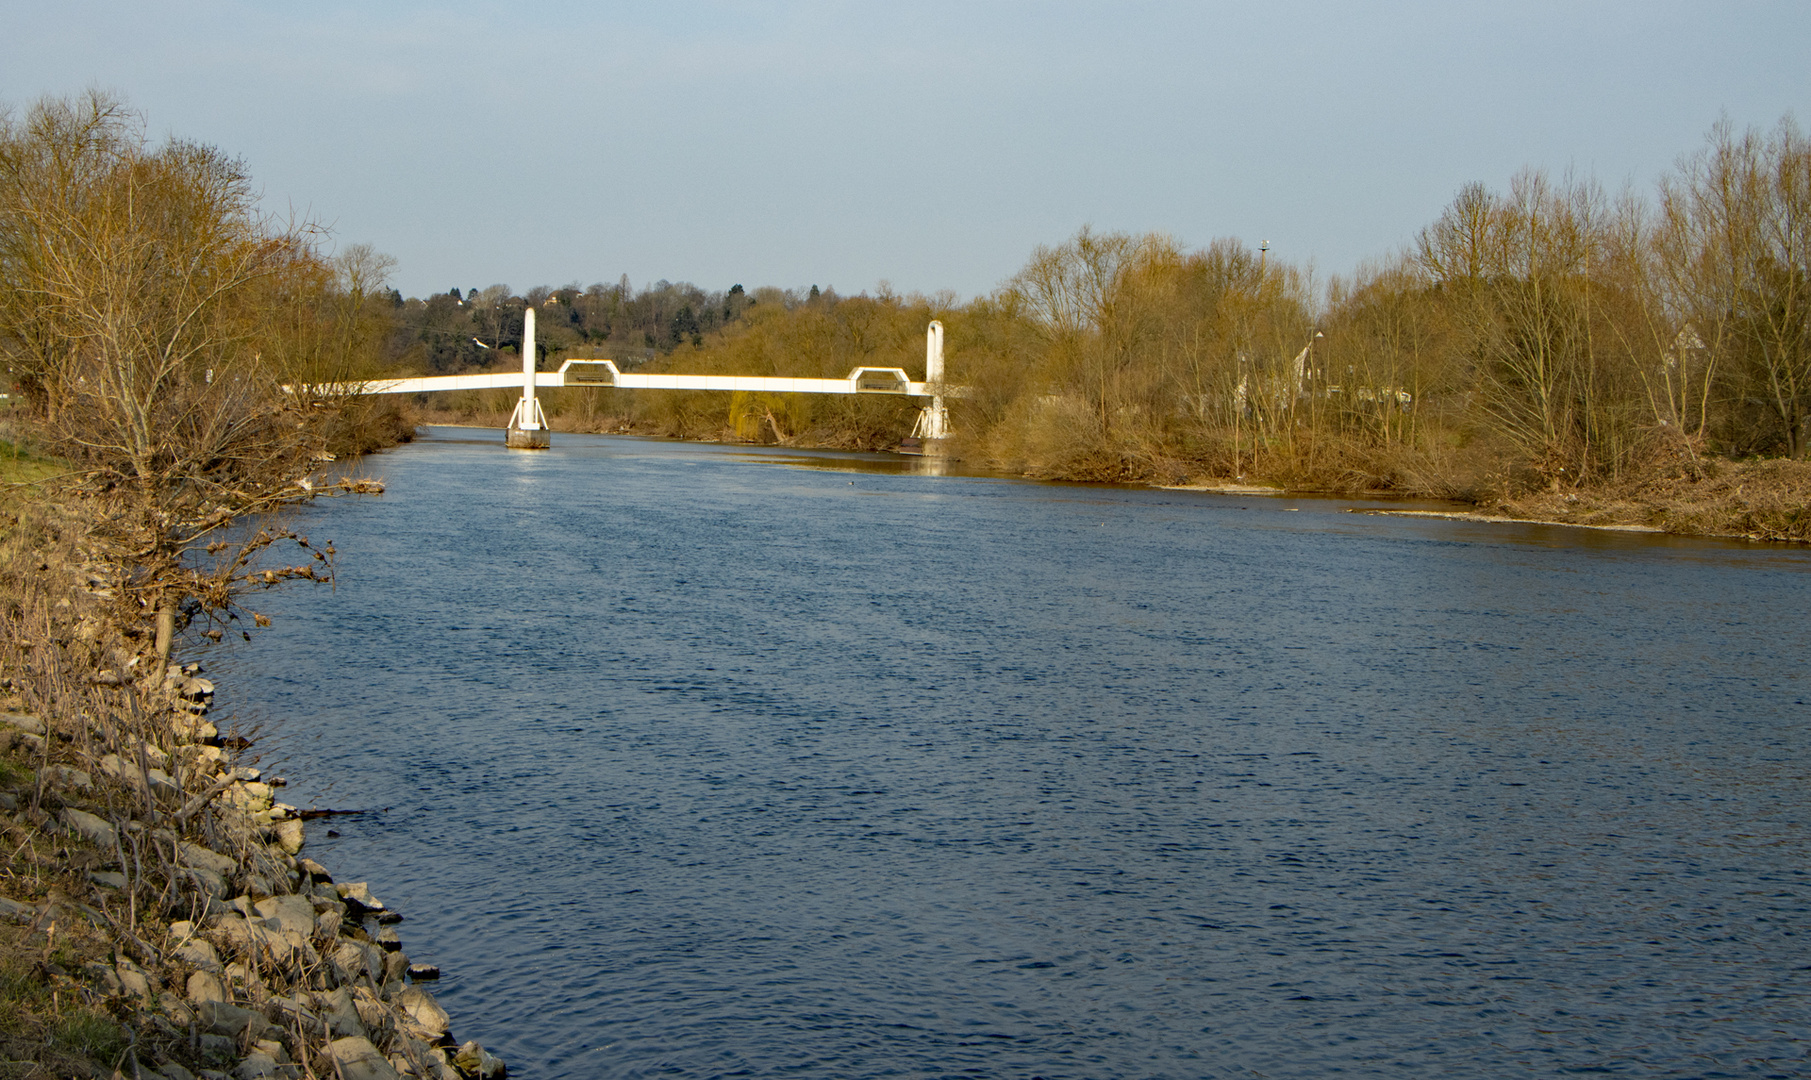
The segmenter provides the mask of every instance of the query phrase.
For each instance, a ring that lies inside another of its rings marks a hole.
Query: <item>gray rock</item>
[[[283,941],[287,944],[298,962],[309,968],[319,967],[320,957],[311,944],[307,936],[292,930],[277,931]]]
[[[169,774],[160,769],[154,767],[146,770],[146,776],[149,780],[152,791],[156,794],[169,797],[179,797],[182,793],[180,787]]]
[[[121,994],[122,987],[114,970],[105,964],[96,962],[84,965],[84,969],[97,981],[101,984],[103,990],[110,996],[117,996]]]
[[[407,969],[407,974],[410,979],[416,981],[422,981],[437,980],[440,976],[440,969],[435,965],[424,963],[411,963]]]
[[[72,807],[65,807],[62,812],[62,818],[66,827],[89,840],[93,843],[106,849],[117,848],[117,833],[113,826],[97,816]]]
[[[236,860],[200,845],[184,841],[179,843],[178,849],[181,860],[190,867],[208,870],[222,877],[230,877],[238,867]]]
[[[386,962],[388,954],[376,946],[367,942],[355,942],[365,956],[365,966],[375,983],[382,981]]]
[[[0,713],[0,724],[5,726],[31,734],[40,736],[44,735],[46,730],[44,724],[37,718],[28,714],[7,712],[9,713]]]
[[[303,1031],[319,1032],[322,1020],[311,1007],[296,999],[282,996],[273,996],[266,1002],[264,1011],[274,1025],[287,1032],[300,1027]],[[291,1060],[282,1052],[273,1053],[280,1064],[287,1063]]]
[[[124,993],[134,996],[149,1002],[155,1000],[155,995],[152,989],[148,975],[142,968],[128,960],[120,960],[116,965],[116,975]]]
[[[426,1058],[428,1069],[426,1080],[464,1080],[450,1063],[448,1051],[438,1046],[428,1047]]]
[[[226,880],[221,874],[209,869],[197,867],[187,867],[180,870],[192,880],[199,891],[215,900],[224,899],[229,891]]]
[[[123,784],[136,787],[145,785],[145,781],[150,781],[150,790],[161,796],[181,796],[183,792],[167,772],[155,767],[147,767],[143,773],[139,772],[138,762],[112,753],[95,762],[101,771]],[[152,755],[147,749],[147,756],[164,757],[162,749]]]
[[[68,766],[53,766],[45,770],[45,780],[51,786],[71,790],[87,791],[93,787],[92,777],[88,772]]]
[[[391,1000],[393,1004],[433,1036],[430,1041],[436,1040],[448,1031],[450,1024],[449,1016],[426,991],[411,986],[394,995]]]
[[[281,1035],[281,1030],[272,1026],[261,1013],[222,1001],[197,1002],[196,1012],[198,1022],[207,1031],[236,1038],[250,1029],[253,1038],[277,1037]]]
[[[173,717],[171,724],[172,733],[180,740],[193,744],[203,744],[218,738],[219,733],[216,725],[198,716]],[[225,755],[207,755],[209,760],[218,760]]]
[[[243,948],[252,942],[251,922],[237,909],[228,913],[208,920],[208,924],[228,945]]]
[[[246,919],[236,912],[211,921],[213,926],[224,940],[241,949],[257,946],[268,952],[275,964],[286,965],[293,960],[297,951],[297,941],[305,941],[300,935],[285,934],[276,920],[259,918]]]
[[[255,1051],[243,1059],[235,1069],[233,1075],[238,1080],[275,1080],[281,1075],[277,1062],[269,1055],[261,1051]]]
[[[195,1075],[176,1062],[166,1062],[158,1065],[158,1071],[168,1080],[196,1080]]]
[[[478,1077],[482,1080],[503,1080],[507,1075],[507,1070],[502,1060],[484,1050],[477,1041],[469,1041],[461,1046],[452,1063],[454,1067],[464,1074]]]
[[[342,983],[351,983],[367,973],[366,953],[357,942],[339,938],[338,943],[328,957]]]
[[[257,902],[254,909],[257,915],[267,920],[274,921],[281,930],[298,933],[306,937],[314,931],[316,924],[316,916],[313,904],[308,898],[293,893],[269,898]]]
[[[222,969],[221,960],[213,943],[203,938],[196,937],[188,940],[173,950],[171,956],[201,971],[219,973]]]
[[[315,995],[316,1005],[322,1017],[326,1020],[333,1035],[368,1038],[369,1034],[363,1024],[355,1007],[351,990],[343,986],[334,990]]]
[[[394,1017],[390,1009],[367,988],[363,986],[354,986],[352,990],[353,1002],[363,1024],[370,1033],[380,1039],[384,1039],[392,1028]]]
[[[331,884],[332,880],[331,876],[322,865],[309,858],[299,858],[296,865],[315,882],[323,882]]]
[[[210,972],[198,971],[190,975],[187,981],[187,993],[189,1001],[199,1005],[224,1001],[226,994],[220,978]]]
[[[287,819],[278,823],[273,830],[275,835],[278,847],[286,853],[293,855],[299,852],[304,845],[305,837],[303,822],[298,819]]]
[[[281,1042],[273,1039],[264,1039],[256,1042],[252,1049],[256,1051],[260,1051],[269,1055],[279,1064],[289,1064],[292,1060]]]
[[[11,750],[16,749],[23,750],[26,754],[34,756],[42,755],[45,750],[45,737],[30,734],[11,729],[0,729],[0,749]]]
[[[0,897],[0,917],[17,921],[28,921],[36,916],[37,910],[35,906],[17,901],[8,898]]]
[[[89,878],[94,884],[104,887],[120,890],[124,890],[128,884],[127,878],[122,873],[107,871],[98,871],[89,874]]]
[[[317,917],[315,923],[315,935],[319,940],[331,942],[339,935],[344,920],[340,909],[322,911]]]
[[[340,1075],[346,1080],[400,1080],[400,1075],[368,1039],[356,1037],[347,1037],[335,1040],[329,1046],[329,1052]]]
[[[159,1007],[178,1030],[185,1031],[195,1023],[195,1013],[191,1006],[173,994],[164,994],[159,996]]]
[[[365,881],[338,885],[336,890],[339,896],[347,902],[349,908],[355,912],[372,911],[381,911],[385,909],[385,905],[371,894]]]

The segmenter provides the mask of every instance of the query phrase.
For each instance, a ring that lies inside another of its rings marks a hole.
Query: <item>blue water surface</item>
[[[1811,881],[1806,690],[1811,553],[1763,545],[1345,513],[1353,504],[942,476],[898,459],[559,435],[551,452],[506,452],[498,433],[434,428],[428,438],[365,463],[388,494],[316,503],[293,523],[339,550],[338,586],[255,597],[277,623],[253,643],[200,656],[219,677],[222,721],[255,733],[265,768],[289,778],[288,801],[370,813],[311,823],[308,853],[405,913],[405,950],[446,970],[437,992],[460,1038],[479,1038],[521,1077],[1532,1077],[1594,1072],[1673,1077],[1811,1075]]]

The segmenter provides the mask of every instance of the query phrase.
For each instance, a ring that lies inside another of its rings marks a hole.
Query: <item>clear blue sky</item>
[[[400,260],[394,283],[408,295],[458,288],[668,278],[720,289],[734,283],[867,290],[986,292],[1020,267],[1036,244],[1060,242],[1080,228],[1167,232],[1192,247],[1229,234],[1335,274],[1406,244],[1470,180],[1501,186],[1522,166],[1570,169],[1646,189],[1720,117],[1769,127],[1788,111],[1811,124],[1811,6],[1804,3],[1122,3],[483,3],[1,0],[0,99],[12,105],[95,86],[121,91],[154,130],[213,143],[245,159],[274,211],[295,210],[331,226],[340,243],[368,242]]]

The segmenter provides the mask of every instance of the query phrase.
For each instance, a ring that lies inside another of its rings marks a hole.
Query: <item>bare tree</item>
[[[1787,118],[1768,136],[1752,128],[1738,133],[1726,119],[1713,128],[1706,147],[1682,162],[1676,174],[1663,180],[1656,243],[1664,301],[1680,329],[1672,358],[1689,390],[1680,397],[1696,407],[1699,433],[1708,425],[1714,383],[1720,375],[1727,379],[1734,448],[1754,450],[1776,440],[1795,458],[1806,452],[1806,422],[1811,419],[1811,141]],[[1748,402],[1761,403],[1773,429],[1771,437],[1748,429],[1742,418]]]
[[[179,605],[225,601],[226,579],[202,573],[184,553],[235,517],[297,497],[321,438],[316,413],[281,390],[282,357],[308,351],[282,330],[299,294],[317,295],[333,274],[313,249],[314,231],[262,217],[243,165],[210,147],[179,141],[148,147],[140,120],[110,95],[94,92],[72,101],[47,99],[0,127],[0,350],[30,399],[50,447],[81,465],[89,492],[117,504],[105,519],[139,574],[131,590],[157,616],[164,649]],[[368,277],[374,260],[362,255],[349,271]],[[229,559],[227,579],[249,564]],[[316,573],[312,559],[295,573]]]
[[[1596,184],[1567,180],[1557,183],[1540,171],[1518,174],[1506,196],[1494,196],[1475,187],[1465,189],[1440,221],[1423,232],[1417,246],[1422,267],[1440,284],[1465,333],[1479,391],[1479,405],[1494,427],[1524,454],[1528,464],[1550,483],[1576,482],[1615,459],[1606,445],[1618,442],[1607,421],[1611,392],[1595,331],[1593,274],[1607,260],[1608,207]]]

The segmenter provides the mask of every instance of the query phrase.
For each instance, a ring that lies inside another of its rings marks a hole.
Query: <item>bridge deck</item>
[[[534,384],[537,388],[594,387],[770,393],[877,394],[917,397],[934,396],[927,383],[910,381],[901,368],[858,368],[842,379],[667,374],[622,373],[611,361],[568,360],[557,372],[535,372]],[[327,393],[400,394],[497,388],[522,388],[525,376],[520,372],[493,373],[372,380],[357,384],[334,384],[321,389]]]

